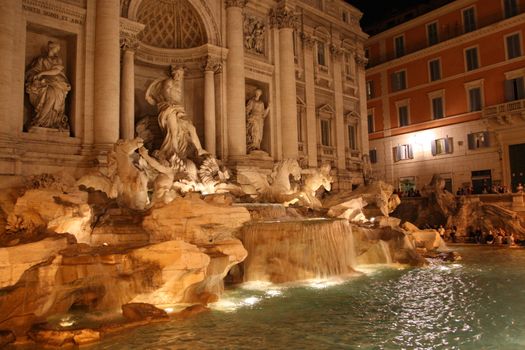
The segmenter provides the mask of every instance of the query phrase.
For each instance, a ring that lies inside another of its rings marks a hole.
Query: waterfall
[[[311,219],[309,220],[279,221],[265,221],[248,224],[243,228],[242,239],[245,247],[248,251],[248,256],[244,263],[244,281],[267,281],[278,283],[334,276],[342,276],[351,274],[355,272],[356,260],[352,230],[347,220],[334,219]]]
[[[367,251],[361,255],[357,256],[357,261],[359,265],[380,264],[390,264],[393,262],[390,250],[389,245],[385,240],[379,240],[375,243],[370,245]]]

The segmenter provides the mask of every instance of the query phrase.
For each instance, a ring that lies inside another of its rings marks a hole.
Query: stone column
[[[368,155],[370,147],[369,147],[368,124],[368,114],[366,94],[366,74],[365,70],[368,59],[363,56],[360,55],[356,56],[357,70],[358,85],[359,97],[359,104],[361,120],[361,129],[361,150],[362,154]]]
[[[308,166],[311,167],[318,167],[317,154],[317,127],[315,93],[315,75],[313,46],[316,43],[311,35],[303,33],[301,37],[303,45],[304,59],[305,88],[306,108],[307,140]]]
[[[243,8],[244,8],[248,0],[226,0],[226,15],[227,19],[226,28],[228,53],[227,62],[227,107],[228,129],[228,140],[229,156],[236,157],[246,155],[245,85],[244,58]]]
[[[346,168],[346,151],[345,138],[346,128],[344,120],[343,84],[342,77],[342,50],[334,45],[330,45],[330,51],[332,56],[333,68],[334,89],[335,121],[336,150],[337,158],[337,167],[342,170]]]
[[[295,13],[285,2],[281,2],[270,14],[271,25],[279,28],[279,64],[281,112],[281,122],[282,142],[283,158],[290,158],[297,159],[298,155],[297,105],[296,91],[295,68],[293,46],[293,32],[298,23],[298,17]]]
[[[217,60],[209,57],[204,66],[204,115],[205,149],[213,155],[217,155],[216,148],[216,118],[215,87],[215,78],[214,80],[215,71],[220,68],[220,66]]]
[[[136,39],[131,37],[121,37],[120,42],[122,53],[121,88],[120,93],[120,139],[133,139],[135,135],[135,120],[134,111],[135,107],[134,92],[135,88],[134,83],[134,57],[135,51],[138,47],[138,43]]]
[[[95,144],[107,146],[116,142],[119,137],[119,111],[120,89],[120,55],[119,38],[120,0],[97,0],[96,5],[95,61],[94,112],[94,138]]]
[[[2,126],[0,133],[5,134],[15,134],[20,130],[16,130],[16,122],[12,113],[11,103],[12,89],[12,69],[14,45],[14,40],[17,26],[15,25],[20,18],[16,19],[17,8],[22,6],[20,1],[16,0],[3,0],[0,6],[0,56],[4,60],[5,66],[0,69],[0,122]]]

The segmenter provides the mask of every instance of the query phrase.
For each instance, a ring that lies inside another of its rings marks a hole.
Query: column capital
[[[303,32],[300,35],[300,37],[302,41],[304,46],[311,49],[315,45],[315,41],[314,37],[310,34]]]
[[[294,9],[285,3],[281,3],[274,8],[272,8],[269,15],[270,19],[270,25],[279,29],[288,28],[294,29],[298,28],[299,24],[299,17]]]
[[[334,58],[338,58],[343,56],[344,50],[340,47],[334,44],[330,44],[330,51]]]
[[[356,64],[361,68],[365,69],[367,64],[368,64],[368,59],[362,55],[357,54],[356,57]]]
[[[237,7],[241,8],[241,9],[245,7],[248,1],[249,0],[226,0],[225,3],[226,10],[227,9],[231,7]]]
[[[222,70],[222,59],[219,57],[212,56],[208,56],[203,63],[202,66],[203,71],[211,71],[215,73],[221,72]]]
[[[139,41],[136,36],[121,35],[119,39],[119,41],[120,47],[123,52],[128,51],[136,51],[140,45]]]

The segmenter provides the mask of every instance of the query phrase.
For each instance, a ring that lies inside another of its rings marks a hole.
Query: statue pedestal
[[[70,131],[68,130],[63,130],[55,129],[40,127],[33,126],[27,131],[31,134],[36,134],[44,136],[47,138],[53,138],[57,137],[62,138],[69,138],[70,136]]]
[[[272,170],[274,163],[273,157],[272,159],[267,152],[260,150],[250,151],[250,154],[242,156],[230,156],[228,160],[228,166],[234,168],[245,168],[249,167],[251,168],[268,169]]]

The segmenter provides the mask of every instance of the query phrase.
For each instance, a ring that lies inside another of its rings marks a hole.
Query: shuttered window
[[[479,111],[482,109],[481,92],[481,90],[478,86],[477,88],[473,88],[469,90],[468,89],[469,97],[469,108],[470,112]]]
[[[372,148],[369,152],[370,162],[373,164],[377,163],[377,150],[373,149]]]
[[[393,148],[394,157],[394,161],[397,162],[403,160],[413,159],[413,153],[411,145],[407,144],[403,145],[400,145],[396,147]]]
[[[391,78],[392,80],[392,91],[394,91],[394,92],[406,89],[407,86],[406,81],[406,72],[405,70],[393,73]]]
[[[465,51],[466,68],[468,72],[469,71],[479,68],[478,50],[477,47],[473,47],[466,50]]]
[[[440,60],[438,59],[434,59],[436,60],[429,61],[429,65],[430,81],[435,81],[441,79]]]
[[[468,139],[468,146],[469,150],[475,150],[481,148],[486,148],[491,146],[490,133],[486,131],[482,132],[471,133],[467,135]]]
[[[511,59],[522,56],[521,49],[521,44],[520,35],[518,34],[512,34],[514,35],[507,36],[505,40],[506,40],[507,56],[508,59]]]
[[[476,24],[475,11],[474,7],[466,8],[463,12],[463,18],[464,32],[467,33],[476,30]]]
[[[453,153],[453,138],[440,138],[442,139],[437,139],[432,141],[431,144],[431,151],[433,156],[445,154],[449,154]]]
[[[433,119],[440,119],[444,117],[443,98],[441,97],[436,97],[431,100],[432,102],[432,107]]]
[[[520,77],[518,78],[507,80],[505,82],[505,96],[507,101],[511,101],[523,99],[525,98],[524,77]]]

